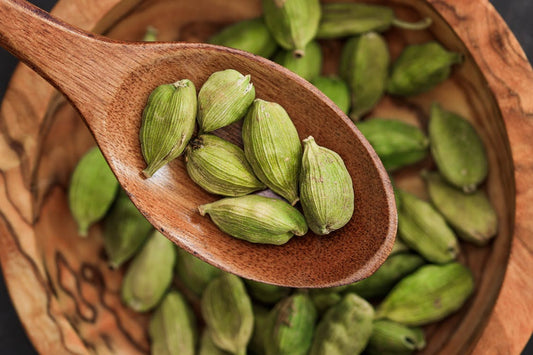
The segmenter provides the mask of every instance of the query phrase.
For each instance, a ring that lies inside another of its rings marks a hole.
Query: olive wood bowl
[[[465,54],[465,62],[454,70],[451,79],[429,92],[403,101],[385,96],[371,116],[394,117],[425,127],[431,102],[438,101],[446,108],[465,116],[475,125],[487,148],[490,165],[489,177],[483,187],[495,206],[499,219],[499,234],[488,246],[480,248],[463,242],[459,260],[473,270],[476,286],[475,293],[457,313],[436,324],[425,327],[428,345],[422,354],[519,354],[533,331],[533,210],[528,203],[533,201],[533,143],[533,101],[532,96],[533,70],[513,34],[487,0],[391,0],[380,2],[394,6],[397,16],[407,20],[429,15],[435,22],[429,30],[418,32],[394,29],[385,34],[391,43],[391,54],[394,59],[405,44],[437,39],[448,48]],[[14,304],[31,340],[38,351],[45,354],[75,353],[144,354],[150,350],[146,327],[149,315],[135,313],[121,304],[119,293],[122,273],[108,268],[98,226],[92,229],[89,239],[78,238],[75,224],[69,213],[66,195],[70,175],[78,160],[95,142],[74,109],[48,84],[26,66],[20,65],[14,74],[0,111],[0,240],[0,258],[6,282]],[[88,30],[121,40],[140,40],[148,24],[159,28],[161,40],[201,41],[231,22],[257,16],[261,10],[259,1],[198,0],[193,2],[184,0],[59,0],[52,13],[68,22]],[[429,160],[394,174],[396,184],[425,198],[424,185],[418,174],[420,168],[432,166]],[[323,41],[324,75],[336,72],[341,41]]]

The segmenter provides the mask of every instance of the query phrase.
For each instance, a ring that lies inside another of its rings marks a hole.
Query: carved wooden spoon
[[[294,287],[326,287],[348,283],[367,277],[379,267],[391,250],[396,232],[396,212],[393,193],[388,176],[372,148],[352,123],[335,105],[308,82],[271,61],[237,50],[197,43],[132,43],[120,42],[84,32],[60,21],[23,0],[0,0],[0,44],[44,77],[70,100],[82,116],[119,181],[139,209],[154,226],[179,246],[217,267],[244,277],[269,283]],[[229,68],[251,75],[258,98],[280,103],[290,115],[302,139],[312,134],[318,144],[336,151],[344,160],[353,180],[356,199],[354,216],[345,227],[327,236],[306,235],[294,238],[283,246],[257,245],[233,238],[219,231],[209,218],[200,216],[196,207],[219,198],[203,191],[188,178],[181,159],[176,159],[149,179],[142,178],[141,172],[145,165],[141,153],[138,136],[142,111],[150,92],[158,85],[188,78],[199,88],[212,72]]]

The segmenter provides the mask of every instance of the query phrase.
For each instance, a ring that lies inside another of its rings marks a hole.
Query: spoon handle
[[[124,72],[124,53],[128,48],[119,42],[114,42],[98,36],[84,32],[55,18],[46,12],[24,0],[0,0],[0,45],[29,66],[69,98],[82,114],[89,125],[92,118],[100,117],[105,110]]]

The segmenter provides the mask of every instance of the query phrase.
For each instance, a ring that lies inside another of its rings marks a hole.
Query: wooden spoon
[[[394,197],[388,176],[372,148],[353,124],[335,105],[308,82],[273,62],[245,52],[217,46],[195,43],[129,43],[115,41],[82,31],[58,20],[36,7],[22,0],[0,0],[0,44],[44,77],[70,100],[82,116],[120,183],[137,207],[154,226],[179,246],[217,267],[250,279],[292,287],[324,287],[344,284],[365,278],[375,271],[387,257],[394,241],[397,223]],[[230,68],[251,76],[258,98],[280,103],[290,115],[302,139],[312,134],[318,144],[340,153],[353,179],[356,201],[356,208],[352,219],[345,227],[327,236],[317,236],[310,233],[302,237],[295,237],[283,246],[253,244],[233,238],[219,231],[209,218],[200,216],[196,207],[219,198],[203,191],[188,178],[181,159],[177,159],[161,169],[152,178],[144,179],[140,173],[145,166],[138,139],[142,111],[150,92],[158,85],[188,78],[199,88],[213,72]]]

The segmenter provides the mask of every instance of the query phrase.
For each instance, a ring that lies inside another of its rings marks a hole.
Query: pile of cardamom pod
[[[427,201],[399,188],[394,189],[398,211],[398,236],[391,254],[381,267],[369,278],[344,286],[322,289],[293,289],[260,283],[223,272],[178,248],[152,228],[122,191],[98,149],[94,148],[83,157],[73,173],[68,200],[82,236],[93,223],[102,222],[104,244],[111,267],[123,269],[122,298],[125,305],[139,312],[151,312],[149,330],[152,354],[256,354],[260,355],[307,354],[410,354],[426,346],[423,326],[442,320],[461,308],[474,291],[475,281],[470,270],[459,262],[460,242],[484,246],[497,234],[497,216],[487,196],[481,187],[488,173],[488,163],[483,142],[469,121],[436,102],[432,105],[427,126],[424,130],[399,120],[370,117],[373,109],[384,95],[407,97],[428,91],[448,78],[455,64],[460,64],[462,55],[448,51],[436,42],[407,46],[396,60],[391,64],[386,42],[380,33],[394,26],[410,30],[424,29],[432,24],[428,19],[409,24],[395,18],[393,10],[385,6],[357,3],[330,3],[322,5],[316,0],[263,0],[263,17],[231,25],[209,39],[211,43],[242,49],[274,60],[312,82],[349,115],[377,152],[385,167],[391,174],[422,160],[430,160],[433,168],[421,171],[429,197]],[[228,151],[223,171],[254,161],[244,152],[208,133],[222,126],[214,120],[198,118],[200,133],[196,138],[184,137],[182,145],[190,178],[211,193],[220,194],[220,190],[236,192],[222,178],[214,183],[203,174],[198,166],[210,165],[212,152]],[[321,77],[322,52],[318,41],[329,38],[345,38],[338,77]],[[212,90],[227,91],[230,98],[237,95],[228,88],[220,88],[227,76],[241,84],[234,89],[248,94],[253,88],[246,76],[230,71],[217,74]],[[244,195],[268,187],[293,204],[297,198],[288,188],[276,188],[255,177],[260,175],[254,168]],[[190,82],[182,81],[161,89],[160,96],[193,95]],[[166,157],[151,165],[148,156],[159,153],[142,151],[149,165],[144,173],[149,176],[168,161]],[[252,117],[269,106],[284,110],[274,104],[256,100],[246,115]],[[292,226],[279,232],[269,233],[268,238],[284,240],[299,228]],[[215,224],[217,202],[199,207],[202,213],[209,213]],[[285,220],[297,219],[289,203],[284,203]],[[88,193],[98,202],[90,205],[78,196]],[[290,120],[277,125],[292,127]],[[153,31],[144,38],[154,40]]]

